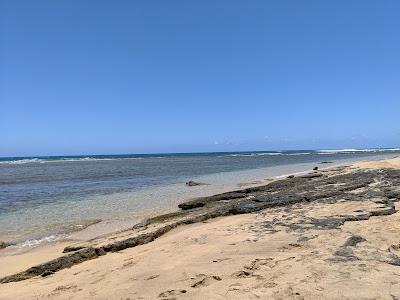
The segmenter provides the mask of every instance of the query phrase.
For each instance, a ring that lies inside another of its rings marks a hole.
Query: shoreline
[[[84,224],[83,229],[76,229],[72,230],[72,225],[69,225],[66,232],[53,233],[35,238],[29,238],[16,244],[14,240],[2,240],[7,244],[13,246],[5,252],[0,249],[0,256],[30,251],[35,248],[53,243],[57,243],[66,240],[75,240],[83,242],[89,240],[112,234],[117,231],[128,230],[137,223],[142,221],[147,218],[155,217],[161,213],[167,213],[176,211],[176,206],[181,202],[191,198],[182,196],[174,200],[167,200],[165,204],[161,207],[157,207],[149,208],[140,212],[129,213],[125,216],[101,219],[95,221],[91,220],[82,220],[76,223],[76,227],[82,226],[78,224]],[[321,162],[300,163],[262,168],[227,172],[198,176],[194,177],[196,181],[206,181],[213,176],[229,178],[227,182],[206,186],[185,188],[184,185],[180,190],[187,190],[183,195],[193,193],[192,197],[211,196],[218,193],[228,192],[247,187],[254,187],[263,185],[272,181],[281,179],[291,174],[300,175],[312,171],[313,166],[319,166],[321,170],[356,162],[359,161],[384,159],[382,154],[376,156],[365,158],[341,159],[336,161],[320,164],[323,162],[321,156]],[[237,176],[244,177],[241,179],[250,178],[245,182],[240,182],[234,179]],[[384,157],[393,157],[393,154],[384,154]],[[60,224],[54,225],[60,227],[66,225]],[[87,226],[86,223],[95,223]],[[176,186],[183,183],[177,183]]]
[[[129,231],[124,231],[86,243],[68,242],[54,245],[21,255],[0,257],[1,266],[6,266],[1,275],[0,299],[24,299],[30,291],[37,295],[47,295],[49,299],[69,298],[75,295],[79,298],[91,298],[94,294],[102,298],[111,297],[107,281],[118,287],[121,295],[165,299],[174,298],[203,299],[223,290],[233,299],[268,297],[276,299],[287,298],[299,298],[297,292],[309,299],[319,298],[338,299],[337,289],[351,298],[367,295],[384,299],[388,295],[398,295],[400,287],[395,284],[388,288],[388,281],[400,277],[400,246],[398,236],[400,217],[398,212],[400,196],[400,158],[360,162],[349,166],[335,167],[329,170],[318,170],[304,175],[274,181],[268,184],[190,200],[182,203],[178,212],[159,216],[137,225]],[[339,274],[344,271],[359,277],[354,277],[353,289],[348,285],[352,280],[339,280]],[[371,273],[376,283],[357,280]],[[322,283],[316,274],[330,274]],[[17,267],[21,271],[33,265],[37,266],[15,275]],[[386,286],[379,293],[375,292],[377,285]],[[109,278],[101,287],[95,282],[100,282],[105,278]],[[310,278],[318,283],[318,287],[308,282]],[[365,286],[365,290],[355,289],[356,285]],[[384,270],[379,275],[370,270]],[[61,254],[68,245],[69,252]],[[128,291],[123,286],[132,286]]]
[[[85,230],[89,230],[97,224],[88,226],[84,229],[72,233],[69,238],[60,239],[37,245],[33,247],[14,248],[13,245],[0,249],[0,261],[4,265],[9,266],[0,270],[0,279],[26,269],[26,261],[30,260],[32,265],[44,263],[50,259],[57,259],[65,248],[70,246],[75,247],[87,246],[96,241],[113,240],[115,236],[124,235],[125,233],[132,234],[131,230],[135,228],[141,228],[146,222],[160,219],[164,220],[164,216],[174,215],[181,212],[179,205],[193,199],[186,199],[188,200],[179,202],[175,208],[163,210],[157,214],[151,215],[135,223],[131,227],[117,229],[105,234],[89,236],[85,234]],[[307,164],[308,170],[291,172],[266,178],[260,178],[260,181],[256,183],[245,183],[241,186],[223,191],[222,193],[235,193],[240,190],[260,187],[277,181],[286,179],[289,176],[297,176],[306,175],[313,172],[312,167],[315,163]],[[336,164],[329,162],[329,166],[318,169],[324,171],[343,166],[345,164]],[[24,256],[29,258],[21,265],[19,259]],[[218,194],[213,194],[208,196],[206,195],[198,198],[205,198],[220,195]],[[293,170],[292,165],[288,165],[288,167]],[[297,164],[304,168],[303,164]]]
[[[4,267],[0,271],[0,278],[22,271],[30,265],[40,264],[52,259],[58,258],[65,248],[72,245],[84,245],[89,244],[94,241],[111,238],[115,235],[123,234],[130,231],[133,227],[141,224],[147,220],[156,219],[161,216],[172,214],[176,213],[180,211],[178,204],[186,201],[181,201],[173,208],[167,208],[159,210],[158,213],[149,214],[144,218],[125,228],[114,229],[110,232],[103,234],[88,235],[86,231],[97,225],[97,222],[82,229],[72,233],[67,237],[54,240],[36,245],[32,247],[24,247],[14,248],[15,245],[12,244],[0,249],[0,262]],[[238,184],[235,188],[226,189],[220,192],[225,193],[234,192],[241,189],[257,187],[279,180],[283,179],[290,175],[299,176],[312,172],[311,166],[316,165],[313,163],[309,163],[309,170],[303,171],[291,172],[266,178],[260,177],[257,183],[250,182]],[[341,164],[328,164],[330,165],[319,170],[326,170],[341,166]],[[218,194],[212,194],[210,195],[204,195],[203,197],[211,197]],[[301,166],[305,164],[297,164]],[[288,164],[288,167],[293,166]],[[21,263],[22,256],[22,265]]]

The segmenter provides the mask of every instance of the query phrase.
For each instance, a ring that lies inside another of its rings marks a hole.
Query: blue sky
[[[105,153],[132,153],[290,149],[390,147],[400,147],[400,33],[400,1],[127,1],[0,1],[0,156]]]

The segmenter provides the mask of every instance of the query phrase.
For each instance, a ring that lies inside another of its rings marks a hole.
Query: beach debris
[[[186,182],[185,184],[190,187],[195,186],[208,185],[207,183],[203,183],[190,180],[191,181]]]
[[[8,244],[2,241],[0,241],[0,249],[6,248],[8,245]]]
[[[314,171],[318,170],[318,166],[317,166],[313,168]]]
[[[296,176],[292,175],[288,175],[290,176],[287,176],[287,178],[294,178]]]

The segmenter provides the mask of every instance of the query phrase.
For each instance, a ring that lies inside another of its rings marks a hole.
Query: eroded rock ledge
[[[195,223],[222,216],[249,213],[279,206],[288,206],[289,210],[291,204],[302,203],[306,206],[308,202],[335,203],[341,201],[372,201],[380,205],[372,210],[361,210],[351,215],[340,215],[333,217],[307,220],[307,224],[319,229],[335,229],[350,221],[362,221],[374,216],[390,215],[396,212],[394,203],[400,199],[400,192],[396,187],[400,187],[400,170],[385,169],[379,170],[353,170],[343,167],[330,170],[311,173],[304,176],[284,179],[273,182],[263,186],[244,189],[212,196],[193,199],[179,205],[181,211],[152,218],[135,226],[121,238],[111,242],[95,242],[83,248],[72,246],[65,250],[68,254],[43,264],[38,265],[16,274],[0,279],[1,283],[15,282],[38,276],[45,276],[88,260],[94,259],[110,252],[115,252],[151,242],[171,230],[181,225]],[[342,249],[349,249],[350,245],[345,245]],[[283,222],[279,225],[289,226]],[[355,239],[352,243],[361,241]],[[338,253],[338,257],[343,254],[347,253]]]

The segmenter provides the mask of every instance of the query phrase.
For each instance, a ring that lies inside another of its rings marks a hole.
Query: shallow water
[[[338,164],[360,160],[377,159],[396,156],[400,154],[398,149],[391,150],[337,151],[299,151],[180,154],[99,156],[4,158],[0,158],[0,240],[17,243],[22,246],[31,246],[69,236],[74,232],[85,228],[92,223],[97,223],[80,232],[72,235],[77,238],[86,238],[130,226],[144,217],[175,208],[177,203],[192,197],[203,196],[234,189],[240,188],[240,183],[266,183],[265,178],[297,172],[308,171],[319,162],[328,161]],[[189,180],[194,180],[210,184],[188,188],[184,183]],[[326,167],[333,164],[323,164],[318,167]],[[97,224],[98,219],[104,220]]]

